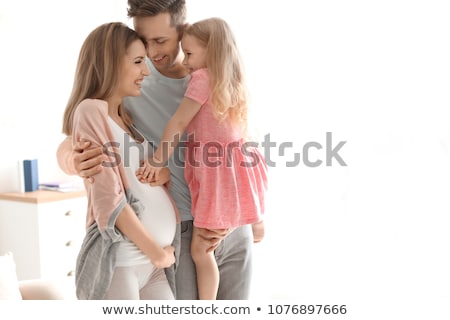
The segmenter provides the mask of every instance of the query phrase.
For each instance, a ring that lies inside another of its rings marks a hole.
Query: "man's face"
[[[180,56],[180,38],[175,26],[171,26],[170,15],[169,13],[162,13],[152,17],[134,17],[134,26],[137,33],[146,39],[147,43],[147,55],[151,60],[155,67],[162,72],[171,68],[177,63],[181,63],[182,59]]]

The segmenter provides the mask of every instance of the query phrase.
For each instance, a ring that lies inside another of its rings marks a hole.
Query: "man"
[[[125,98],[124,104],[138,130],[150,141],[159,143],[166,124],[175,112],[183,96],[189,80],[188,70],[182,65],[183,55],[180,46],[181,37],[186,18],[185,0],[128,0],[128,16],[133,19],[134,27],[138,34],[147,40],[147,50],[148,62],[151,73],[142,84],[141,96]],[[215,252],[220,274],[220,281],[217,299],[234,300],[245,299],[249,297],[252,264],[252,247],[253,239],[251,226],[247,225],[236,229],[232,232],[215,233],[211,231],[204,231],[203,238]],[[176,150],[169,164],[171,175],[171,193],[180,211],[182,222],[174,243],[176,250],[176,265],[165,271],[178,300],[188,299],[193,300],[198,299],[195,269],[190,253],[190,247],[192,235],[192,219],[189,190],[184,179],[184,159],[182,150]],[[89,149],[89,143],[80,143],[72,150],[70,139],[66,139],[58,148],[58,161],[62,169],[69,174],[78,174],[83,178],[95,179],[95,174],[101,170],[102,156],[101,148]]]

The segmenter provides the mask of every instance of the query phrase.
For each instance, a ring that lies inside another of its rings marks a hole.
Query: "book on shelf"
[[[31,160],[23,160],[23,172],[22,170],[24,181],[24,191],[26,192],[30,192],[38,190],[39,186],[38,169],[38,161],[37,159],[33,159]]]
[[[47,190],[63,192],[69,192],[82,190],[82,186],[81,186],[77,183],[70,181],[64,181],[60,182],[56,181],[57,182],[50,182],[40,183],[38,187],[42,190]]]

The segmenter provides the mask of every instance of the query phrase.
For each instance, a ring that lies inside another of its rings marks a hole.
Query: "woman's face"
[[[142,82],[145,76],[148,76],[150,73],[149,69],[145,61],[146,52],[146,48],[141,40],[135,40],[129,47],[126,54],[123,59],[119,82],[118,89],[120,96],[139,96],[140,94]]]

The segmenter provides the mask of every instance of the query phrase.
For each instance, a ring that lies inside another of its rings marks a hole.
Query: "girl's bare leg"
[[[196,267],[197,279],[198,292],[200,300],[216,300],[219,282],[219,272],[216,260],[214,255],[214,251],[207,253],[209,245],[203,241],[198,232],[198,228],[194,226],[191,247],[191,254]]]

